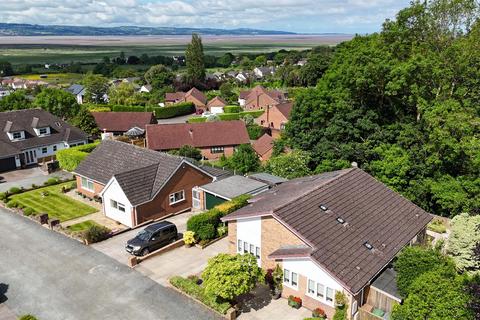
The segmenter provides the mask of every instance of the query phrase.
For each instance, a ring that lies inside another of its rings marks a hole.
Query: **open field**
[[[15,64],[55,63],[84,62],[94,62],[99,61],[104,57],[117,57],[122,50],[127,55],[135,55],[139,56],[143,54],[154,55],[180,55],[184,53],[185,47],[190,40],[190,36],[153,36],[133,37],[123,36],[95,37],[81,36],[75,37],[59,36],[51,37],[0,37],[0,60],[5,60]],[[282,49],[293,50],[302,50],[321,45],[333,45],[351,39],[351,35],[284,35],[280,36],[203,36],[204,47],[206,54],[219,55],[227,52],[238,53],[249,53],[277,51]]]

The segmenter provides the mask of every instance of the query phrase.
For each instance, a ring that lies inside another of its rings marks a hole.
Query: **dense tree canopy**
[[[98,103],[105,103],[105,95],[107,94],[109,87],[107,78],[100,75],[90,73],[85,76],[83,80],[83,83],[86,89],[85,98],[87,102]]]
[[[291,147],[311,152],[312,158],[310,165],[312,170],[324,161],[335,161],[339,159],[358,162],[360,166],[428,211],[445,216],[453,216],[462,212],[480,211],[480,123],[478,119],[480,115],[480,26],[478,19],[478,4],[472,0],[435,0],[427,2],[415,2],[409,7],[399,12],[395,20],[386,21],[380,33],[355,38],[338,46],[327,69],[315,88],[299,94],[286,129],[286,138]]]
[[[163,87],[172,85],[174,77],[174,75],[170,69],[163,65],[156,65],[151,67],[144,75],[146,81],[152,86],[152,88],[157,90],[163,88]]]
[[[24,90],[17,90],[4,97],[0,100],[0,111],[17,110],[24,109],[28,109],[32,107],[32,103],[28,96],[26,91]]]
[[[58,117],[65,119],[69,119],[76,115],[79,111],[79,106],[77,103],[75,96],[68,92],[61,89],[53,88],[45,88],[36,96],[33,102],[33,107],[41,108],[53,114]]]

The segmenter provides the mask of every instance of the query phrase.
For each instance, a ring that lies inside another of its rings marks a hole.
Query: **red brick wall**
[[[105,186],[94,181],[94,192],[89,191],[82,188],[81,185],[81,178],[80,176],[76,176],[77,190],[79,192],[86,195],[88,197],[92,198],[95,196],[100,194],[104,187]]]
[[[209,160],[215,160],[220,159],[222,155],[226,155],[224,156],[228,157],[232,155],[233,155],[235,146],[224,146],[224,153],[211,153],[211,148],[209,147],[200,149],[201,151],[202,156]]]
[[[269,109],[264,112],[261,116],[255,119],[255,123],[264,127],[273,129],[280,130],[282,122],[283,123],[289,122],[288,121],[288,120],[282,113],[278,111],[278,109],[274,107],[270,107]],[[263,125],[262,123],[263,120]],[[273,122],[273,127],[272,125]],[[273,132],[272,135],[273,137]]]
[[[199,186],[212,182],[212,178],[202,172],[184,163],[183,167],[179,169],[159,193],[153,200],[136,208],[137,224],[153,219],[156,219],[170,214],[177,213],[192,207],[192,187]],[[183,190],[185,193],[185,200],[179,203],[172,205],[169,204],[169,194]]]

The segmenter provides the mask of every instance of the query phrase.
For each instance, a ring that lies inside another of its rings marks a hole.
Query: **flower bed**
[[[192,276],[188,278],[184,278],[179,276],[175,276],[170,279],[170,283],[175,287],[186,294],[198,300],[203,303],[207,306],[222,314],[226,314],[231,306],[229,302],[216,301],[218,298],[207,295],[201,283],[201,281],[198,277]]]
[[[288,298],[288,305],[292,307],[292,308],[299,309],[302,305],[302,299],[300,297],[296,297],[291,295]]]

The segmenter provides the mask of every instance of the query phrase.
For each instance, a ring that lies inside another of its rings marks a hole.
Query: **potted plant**
[[[273,285],[272,292],[272,298],[276,300],[280,298],[282,292],[283,286],[283,271],[278,264],[277,264],[275,268],[272,273],[272,281]]]
[[[302,305],[302,299],[299,297],[295,297],[292,295],[290,295],[288,299],[288,305],[292,307],[292,308],[299,309]]]
[[[340,291],[337,291],[335,295],[335,305],[340,308],[344,307],[346,305],[347,301],[347,299],[344,293]]]
[[[192,231],[186,231],[183,235],[183,239],[186,247],[192,247],[195,243],[195,233]]]
[[[326,314],[324,310],[320,308],[317,308],[312,311],[312,318],[316,318],[325,320],[327,318]]]

